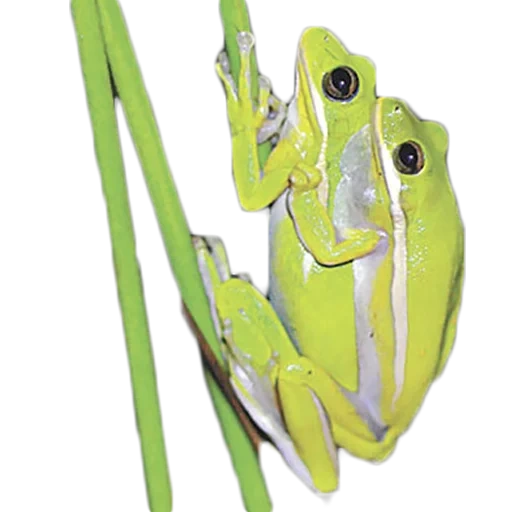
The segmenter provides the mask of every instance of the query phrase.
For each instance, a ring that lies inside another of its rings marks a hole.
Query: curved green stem
[[[123,17],[116,0],[97,0],[105,46],[117,90],[124,109],[131,134],[135,144],[158,221],[170,263],[185,304],[219,361],[223,363],[219,343],[213,325],[187,223],[169,168],[155,119]],[[247,434],[229,403],[208,370],[206,378],[240,484],[246,508],[250,512],[265,512],[272,509],[256,453]]]
[[[233,77],[238,77],[240,72],[240,58],[238,46],[236,39],[237,34],[242,31],[252,32],[249,16],[245,0],[220,0],[220,11],[224,29],[225,39],[225,48],[229,61],[231,73]],[[258,80],[259,74],[255,52],[254,50],[251,55],[251,75],[252,95],[255,102],[258,98]],[[267,142],[260,145],[258,149],[259,162],[262,166],[268,158],[271,148],[270,143]]]
[[[130,369],[135,408],[142,453],[149,504],[151,512],[169,512],[172,508],[172,497],[158,397],[154,363],[147,317],[137,256],[122,155],[115,112],[113,94],[95,0],[72,0],[72,9],[92,126],[97,160],[101,175],[102,185],[106,201],[119,300],[121,309]]]

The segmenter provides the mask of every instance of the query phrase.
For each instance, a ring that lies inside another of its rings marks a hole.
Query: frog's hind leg
[[[223,340],[223,353],[228,363],[231,385],[239,401],[259,428],[271,439],[296,474],[312,488],[326,492],[334,490],[337,486],[337,456],[331,433],[329,420],[320,402],[311,391],[293,376],[297,371],[294,364],[301,359],[272,307],[265,297],[252,286],[247,277],[232,277],[224,247],[218,238],[193,237],[201,274],[209,300],[219,339]]]
[[[210,312],[219,342],[223,339],[222,322],[218,312],[216,300],[216,294],[221,284],[233,278],[224,244],[220,238],[213,236],[203,236],[193,235],[192,240],[198,262],[198,266],[210,307]],[[250,276],[245,273],[237,276],[240,279],[249,283],[251,282]],[[225,348],[222,343],[222,348]]]
[[[273,308],[264,296],[249,283],[237,278],[231,278],[220,286],[216,294],[216,305],[224,327],[223,336],[227,347],[226,352],[229,363],[231,383],[240,401],[258,427],[268,435],[296,474],[309,486],[323,492],[330,492],[337,488],[338,480],[337,455],[331,432],[329,419],[320,401],[311,389],[294,376],[302,361]]]

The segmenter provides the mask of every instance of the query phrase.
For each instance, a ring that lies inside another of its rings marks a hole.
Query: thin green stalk
[[[236,38],[239,32],[252,32],[249,16],[245,0],[220,0],[220,12],[223,25],[225,41],[225,48],[229,61],[231,74],[237,79],[240,72],[240,57],[239,50]],[[251,82],[253,98],[256,100],[258,96],[258,71],[255,53],[253,50],[251,57]]]
[[[220,0],[220,9],[223,25],[225,37],[225,48],[229,61],[231,74],[237,81],[240,71],[240,58],[238,46],[236,39],[237,34],[243,31],[252,32],[249,16],[245,0]],[[259,72],[255,52],[253,51],[251,57],[251,78],[252,94],[254,101],[257,101],[258,95]],[[271,144],[267,142],[258,147],[259,160],[261,165],[266,161],[271,149]]]
[[[133,394],[141,446],[149,504],[151,512],[169,512],[172,508],[172,497],[160,411],[152,350],[138,262],[122,157],[108,68],[96,6],[94,0],[73,0],[71,4],[92,126],[97,160],[100,169],[103,189],[106,200],[116,276],[132,382]]]
[[[170,171],[154,116],[122,14],[118,4],[115,0],[97,0],[106,51],[116,85],[147,183],[170,263],[185,304],[219,361],[223,360],[211,317],[188,227]],[[207,381],[212,397],[240,484],[245,505],[249,512],[265,512],[271,510],[271,505],[259,464],[257,454],[253,449],[251,442],[234,411],[211,375],[207,371]]]

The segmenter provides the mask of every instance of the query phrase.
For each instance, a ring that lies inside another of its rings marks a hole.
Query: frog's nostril
[[[396,113],[400,112],[400,106],[396,105],[394,110]]]

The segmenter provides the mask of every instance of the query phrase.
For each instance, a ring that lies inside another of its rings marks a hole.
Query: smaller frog
[[[371,62],[360,56],[351,55],[330,31],[315,26],[304,31],[300,39],[296,70],[296,88],[294,96],[287,108],[271,94],[269,80],[260,76],[259,100],[255,109],[251,95],[250,56],[255,41],[251,33],[238,33],[241,67],[238,89],[229,71],[226,54],[220,54],[217,71],[226,89],[228,114],[232,136],[233,172],[239,198],[242,208],[252,211],[268,207],[288,189],[295,191],[289,198],[289,208],[293,210],[294,222],[298,236],[318,261],[326,265],[339,265],[365,254],[374,249],[380,239],[379,233],[371,229],[345,229],[341,241],[335,231],[326,206],[329,194],[333,195],[336,183],[340,178],[339,172],[333,173],[330,169],[339,156],[347,140],[364,125],[368,123],[375,96],[375,73]],[[258,155],[258,143],[270,137],[275,144],[265,165],[261,168]]]

